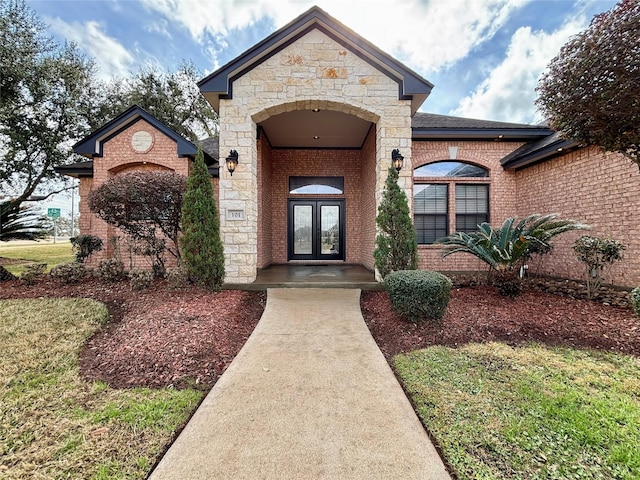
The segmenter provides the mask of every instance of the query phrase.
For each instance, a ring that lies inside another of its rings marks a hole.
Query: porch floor
[[[256,280],[249,284],[225,284],[222,288],[229,289],[252,290],[265,290],[269,288],[355,288],[363,290],[383,290],[382,284],[376,281],[373,272],[360,265],[339,264],[335,265],[288,265],[272,265],[258,271]]]

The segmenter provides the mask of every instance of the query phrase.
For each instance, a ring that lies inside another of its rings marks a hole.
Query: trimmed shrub
[[[381,202],[378,208],[378,214],[376,218],[376,224],[378,228],[378,233],[376,237],[374,255],[375,267],[383,278],[393,271],[398,271],[416,269],[418,264],[416,234],[410,212],[407,196],[398,184],[398,172],[390,166],[386,181]]]
[[[633,309],[636,314],[640,316],[640,286],[637,287],[631,291],[630,296],[631,304]]]
[[[183,267],[175,267],[167,270],[167,276],[166,274],[167,283],[169,287],[175,289],[184,288],[189,285],[189,275],[187,270]]]
[[[584,264],[586,276],[587,295],[589,299],[593,298],[597,293],[603,283],[605,271],[616,261],[622,260],[623,251],[626,247],[619,241],[609,238],[604,238],[592,236],[582,236],[574,242],[573,249],[579,261]]]
[[[28,265],[21,275],[20,278],[22,282],[28,285],[33,285],[36,281],[36,280],[44,275],[47,265],[46,263],[33,263],[35,264]]]
[[[439,272],[415,270],[391,272],[384,280],[384,285],[389,297],[393,309],[404,318],[414,323],[418,323],[428,320],[438,321],[443,317],[449,302],[452,283],[450,279]]]
[[[76,262],[83,263],[95,252],[102,250],[103,246],[103,241],[98,237],[91,235],[78,235],[78,236],[70,238],[70,242],[72,245],[76,258]]]
[[[124,263],[116,258],[109,258],[99,262],[96,270],[96,274],[98,278],[102,281],[107,282],[115,282],[120,280],[125,277]]]
[[[194,283],[213,290],[219,290],[224,282],[225,272],[225,261],[222,241],[220,235],[220,220],[209,173],[205,164],[201,147],[199,147],[193,168],[187,181],[187,189],[183,199],[181,223],[183,235],[180,239],[183,263],[188,272],[190,281]]]
[[[74,263],[67,263],[58,265],[52,268],[50,275],[57,280],[64,284],[77,284],[84,278],[87,273],[87,270],[83,263],[72,262]]]
[[[138,269],[134,269],[129,272],[130,282],[130,286],[132,291],[138,291],[146,289],[150,287],[153,281],[154,275],[153,271]]]

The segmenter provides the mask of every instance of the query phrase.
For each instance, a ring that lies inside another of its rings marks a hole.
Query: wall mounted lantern
[[[400,153],[399,149],[394,149],[392,152],[392,162],[393,166],[396,170],[399,173],[403,166],[404,157]]]
[[[236,150],[231,150],[229,156],[226,157],[226,166],[231,176],[232,176],[237,166],[238,162],[238,154]]]

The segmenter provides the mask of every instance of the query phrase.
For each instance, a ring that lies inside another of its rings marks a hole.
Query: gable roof
[[[73,146],[74,152],[91,159],[102,156],[104,143],[139,120],[143,119],[177,143],[178,156],[194,159],[198,149],[197,145],[187,140],[153,116],[137,105],[133,106],[80,141]],[[218,138],[208,138],[199,142],[202,146],[205,162],[212,177],[218,177],[219,173],[218,150]],[[94,164],[93,159],[60,166],[53,168],[58,173],[76,178],[93,177],[93,170]]]
[[[239,56],[197,83],[201,91],[216,111],[218,111],[220,98],[233,98],[233,81],[238,78],[314,29],[318,29],[380,71],[398,83],[399,98],[411,100],[413,114],[418,109],[431,92],[434,85],[360,36],[315,5],[310,9]]]
[[[213,137],[205,139],[200,142],[202,146],[206,164],[211,177],[219,177],[218,147],[219,149],[219,142],[218,138]],[[54,170],[58,173],[76,178],[93,177],[93,169],[94,163],[92,159],[87,161],[81,161],[66,165],[55,167]]]
[[[418,112],[412,118],[412,139],[417,140],[456,139],[486,139],[515,141],[520,140],[535,140],[547,137],[555,132],[547,126],[492,121],[426,113]]]
[[[104,143],[139,120],[143,119],[155,128],[177,143],[177,150],[178,156],[194,158],[197,153],[198,147],[194,144],[177,133],[155,117],[137,105],[133,105],[128,109],[78,142],[73,147],[74,152],[89,158],[98,157],[103,155],[103,147]]]
[[[501,164],[504,169],[515,168],[517,169],[547,160],[565,153],[580,147],[580,146],[575,140],[564,140],[558,132],[554,132],[553,134],[539,140],[527,143],[505,157],[501,160]]]

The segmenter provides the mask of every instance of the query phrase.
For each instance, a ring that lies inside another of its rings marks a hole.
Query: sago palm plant
[[[0,202],[0,241],[19,240],[33,240],[43,238],[46,234],[45,226],[42,217],[31,207],[27,207],[8,201]]]
[[[542,215],[538,214],[533,214],[519,220],[515,217],[507,218],[499,228],[495,228],[486,222],[479,225],[477,231],[471,233],[457,232],[437,242],[444,245],[443,257],[456,253],[468,253],[478,258],[489,266],[489,281],[494,283],[503,295],[516,295],[520,293],[521,287],[519,275],[520,268],[536,253],[541,254],[548,252],[551,248],[550,242],[555,236],[570,231],[590,228],[589,226],[574,220],[564,219],[559,219],[557,214]]]

